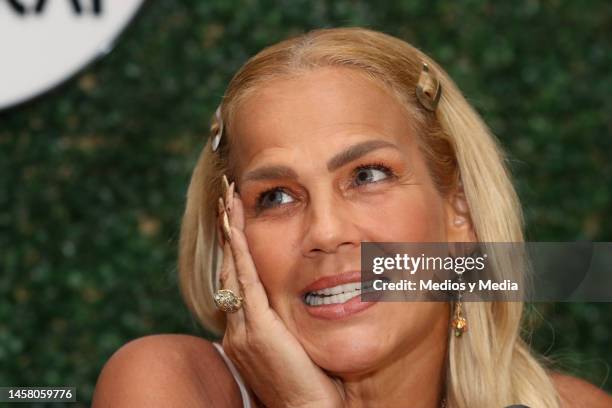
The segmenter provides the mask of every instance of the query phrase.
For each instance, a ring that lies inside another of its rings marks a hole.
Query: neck
[[[440,319],[430,331],[416,343],[412,343],[407,345],[395,355],[390,356],[388,360],[377,369],[367,373],[355,375],[354,374],[342,375],[346,401],[346,406],[353,408],[361,407],[382,406],[394,407],[407,406],[414,408],[437,408],[441,406],[445,388],[445,377],[448,335],[448,319]]]

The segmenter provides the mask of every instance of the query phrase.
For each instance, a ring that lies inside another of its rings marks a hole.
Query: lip
[[[361,271],[350,271],[335,275],[327,276],[321,278],[315,281],[306,287],[300,292],[300,296],[306,295],[306,293],[315,291],[347,283],[360,282],[361,280]]]
[[[308,314],[309,314],[313,317],[326,320],[338,320],[347,318],[365,310],[373,306],[379,302],[377,301],[361,301],[361,295],[358,295],[344,303],[314,306],[310,306],[302,302],[302,303]]]
[[[356,314],[365,310],[375,305],[379,301],[361,301],[361,295],[358,295],[344,303],[310,306],[302,301],[303,306],[310,315],[316,318],[328,320],[340,320]],[[309,285],[302,290],[300,296],[303,297],[306,293],[347,283],[361,282],[361,271],[350,271],[344,273],[320,278]]]

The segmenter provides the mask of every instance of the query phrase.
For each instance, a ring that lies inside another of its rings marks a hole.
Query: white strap
[[[239,387],[243,403],[243,408],[251,408],[251,404],[250,397],[248,390],[244,383],[240,374],[234,365],[232,361],[228,358],[220,344],[214,342],[212,343],[220,354],[223,359],[230,370],[235,380]]]

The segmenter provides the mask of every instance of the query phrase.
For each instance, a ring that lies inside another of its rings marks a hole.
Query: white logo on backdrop
[[[117,37],[131,20],[145,0],[0,0],[0,110],[18,104],[34,97],[52,88],[76,73],[94,59],[110,51]]]

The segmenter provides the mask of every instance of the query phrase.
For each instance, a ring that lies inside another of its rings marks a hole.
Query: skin
[[[409,117],[388,91],[348,69],[323,68],[288,79],[272,81],[250,96],[238,109],[230,132],[240,140],[232,154],[237,193],[226,196],[231,228],[231,241],[220,240],[225,256],[220,278],[224,287],[243,293],[246,301],[238,312],[229,314],[222,346],[261,401],[253,400],[254,405],[293,407],[390,406],[439,407],[449,324],[447,303],[380,303],[342,320],[320,320],[306,313],[299,295],[303,288],[318,278],[360,267],[360,241],[474,241],[474,235],[464,195],[460,189],[443,198],[435,190],[415,141],[416,135]],[[99,376],[92,407],[242,406],[238,388],[224,361],[207,340],[186,335],[154,335],[128,342],[111,357]],[[552,377],[562,396],[562,407],[606,407],[612,405],[612,398],[594,386],[575,378],[556,374]],[[396,146],[376,149],[331,171],[326,162],[349,147],[371,139]],[[248,180],[250,172],[270,165],[289,167],[297,177]],[[264,191],[281,186],[285,194],[268,194],[266,210],[256,205],[258,196]],[[378,163],[393,169],[394,177],[378,169],[355,171],[356,166]],[[357,175],[366,172],[368,182],[356,186]]]
[[[434,186],[416,142],[414,125],[400,104],[386,89],[345,68],[320,68],[292,78],[276,80],[257,91],[240,105],[230,131],[238,140],[232,156],[244,219],[244,233],[253,262],[272,308],[315,364],[329,374],[342,380],[344,399],[352,406],[364,406],[376,403],[392,406],[413,396],[412,406],[432,407],[438,405],[442,388],[442,373],[448,333],[448,303],[381,302],[346,319],[328,320],[311,317],[302,301],[301,290],[319,278],[360,268],[360,241],[434,242],[474,240],[471,226],[457,210],[459,193],[453,197],[441,197]],[[355,159],[330,169],[328,163],[339,153],[364,142],[384,142],[386,146],[373,149]],[[252,177],[269,166],[281,166],[291,173],[264,177]],[[374,163],[386,167],[357,169]],[[366,177],[367,182],[357,180],[357,176]]]

